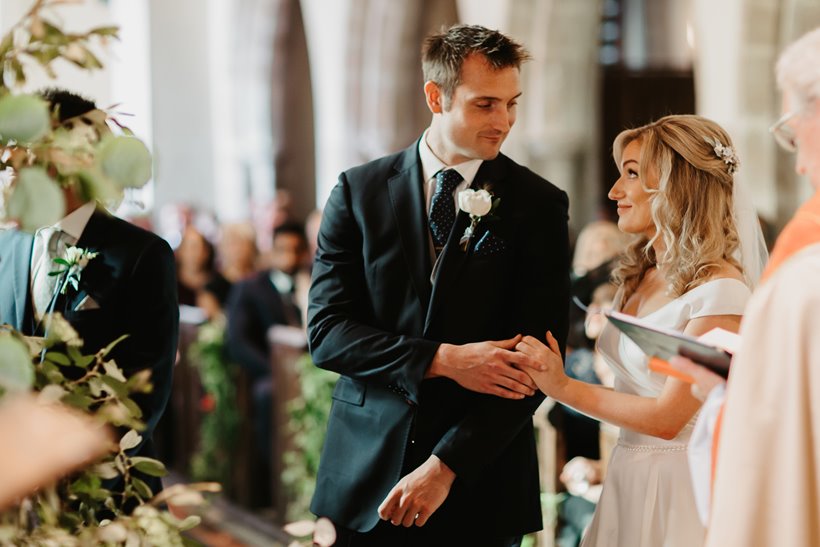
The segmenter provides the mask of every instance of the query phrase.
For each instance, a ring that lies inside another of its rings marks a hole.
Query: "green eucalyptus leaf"
[[[30,143],[39,140],[49,131],[51,124],[48,106],[44,100],[32,95],[19,94],[15,95],[7,95],[0,100],[0,139],[6,142],[10,140],[20,143]]]
[[[128,378],[127,385],[130,392],[147,393],[151,391],[152,386],[150,382],[151,373],[151,369],[145,369],[134,374]]]
[[[84,356],[74,361],[75,366],[82,368],[86,368],[95,361],[95,356],[91,355],[88,356]]]
[[[95,166],[90,168],[81,170],[78,175],[83,194],[89,199],[96,199],[105,202],[105,201],[116,200],[120,198],[122,191],[113,180],[106,176],[98,166]]]
[[[88,410],[92,404],[94,404],[95,400],[86,394],[75,392],[70,392],[62,398],[62,402],[71,406],[84,410]]]
[[[48,22],[47,20],[43,19],[42,21],[45,32],[43,40],[44,43],[58,45],[67,44],[71,39],[58,27]]]
[[[104,385],[102,381],[99,377],[93,377],[88,380],[88,385],[90,392],[91,396],[95,398],[100,398],[103,393]]]
[[[152,162],[150,153],[144,143],[135,137],[123,136],[110,136],[102,139],[97,152],[97,161],[103,174],[110,178],[119,188],[140,188],[151,179],[152,171]]]
[[[133,399],[125,397],[121,399],[121,403],[127,408],[133,418],[139,419],[143,417],[143,412]]]
[[[117,478],[120,474],[116,468],[114,462],[104,462],[96,465],[92,468],[92,472],[98,475],[103,479],[109,480]]]
[[[103,363],[103,367],[105,374],[119,381],[120,382],[125,383],[126,379],[122,371],[116,364],[114,361],[108,361]]]
[[[30,389],[34,382],[34,369],[28,348],[23,342],[9,335],[1,335],[0,340],[0,386],[9,391],[25,391]]]
[[[103,26],[91,29],[87,34],[94,34],[102,36],[118,37],[119,31],[119,26]]]
[[[145,499],[149,499],[153,497],[153,493],[151,489],[147,483],[136,477],[132,477],[131,480],[133,486],[135,490],[141,498]]]
[[[150,476],[161,477],[167,475],[167,471],[163,463],[154,459],[146,457],[132,457],[130,460],[132,466],[136,469]]]
[[[13,40],[14,36],[13,32],[7,32],[3,37],[2,41],[0,41],[0,57],[4,56],[13,46],[14,44]]]
[[[121,439],[119,444],[121,449],[125,451],[132,449],[138,446],[142,441],[142,436],[132,429],[127,432]]]
[[[126,334],[121,336],[112,342],[107,345],[104,349],[99,352],[103,357],[109,354],[112,349],[122,341],[130,335]]]
[[[87,69],[98,69],[103,68],[103,65],[99,59],[89,49],[85,48],[85,61],[82,66]]]
[[[3,69],[3,82],[7,88],[12,88],[16,86],[22,86],[25,82],[25,72],[21,63],[18,57],[13,56],[6,59]]]
[[[95,474],[87,473],[82,474],[82,475],[69,485],[69,492],[76,494],[90,494],[95,490],[100,488],[101,484],[101,478]]]
[[[46,360],[62,366],[68,366],[72,365],[72,362],[67,355],[58,352],[52,351],[46,352]]]
[[[201,517],[197,515],[190,515],[182,520],[177,526],[180,531],[186,531],[191,529],[197,526],[201,523]]]
[[[63,193],[55,181],[50,178],[44,169],[37,167],[29,167],[21,170],[13,187],[12,193],[8,203],[7,212],[8,217],[18,220],[24,230],[32,232],[41,227],[53,224],[64,216],[65,208],[65,199]]]
[[[128,391],[126,384],[123,382],[106,374],[101,377],[104,384],[109,387],[112,392],[119,398],[127,397]]]

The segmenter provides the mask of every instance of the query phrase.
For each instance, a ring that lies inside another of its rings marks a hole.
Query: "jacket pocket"
[[[366,392],[366,384],[356,381],[345,376],[341,376],[337,382],[332,397],[335,400],[359,406],[363,406]]]

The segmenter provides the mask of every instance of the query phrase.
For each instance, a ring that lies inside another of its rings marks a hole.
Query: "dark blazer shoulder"
[[[156,234],[146,230],[129,222],[104,211],[97,210],[92,217],[104,230],[106,239],[114,241],[126,242],[130,245],[138,247],[145,247],[153,245],[157,245],[167,247],[170,251],[170,245],[162,238]]]
[[[351,168],[343,172],[342,176],[350,185],[366,185],[372,183],[372,181],[383,181],[395,175],[408,169],[419,162],[418,151],[418,141],[415,141],[412,145],[396,153],[381,157]]]

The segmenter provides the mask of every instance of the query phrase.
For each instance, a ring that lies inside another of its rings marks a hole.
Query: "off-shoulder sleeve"
[[[741,281],[731,278],[722,278],[705,283],[683,295],[689,301],[691,313],[689,319],[718,315],[743,315],[747,303],[751,295],[750,289]]]

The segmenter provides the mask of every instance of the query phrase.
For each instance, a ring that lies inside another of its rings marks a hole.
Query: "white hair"
[[[776,66],[776,72],[777,84],[781,90],[790,94],[802,106],[820,98],[820,49],[820,27],[804,35],[785,49],[780,56]]]

